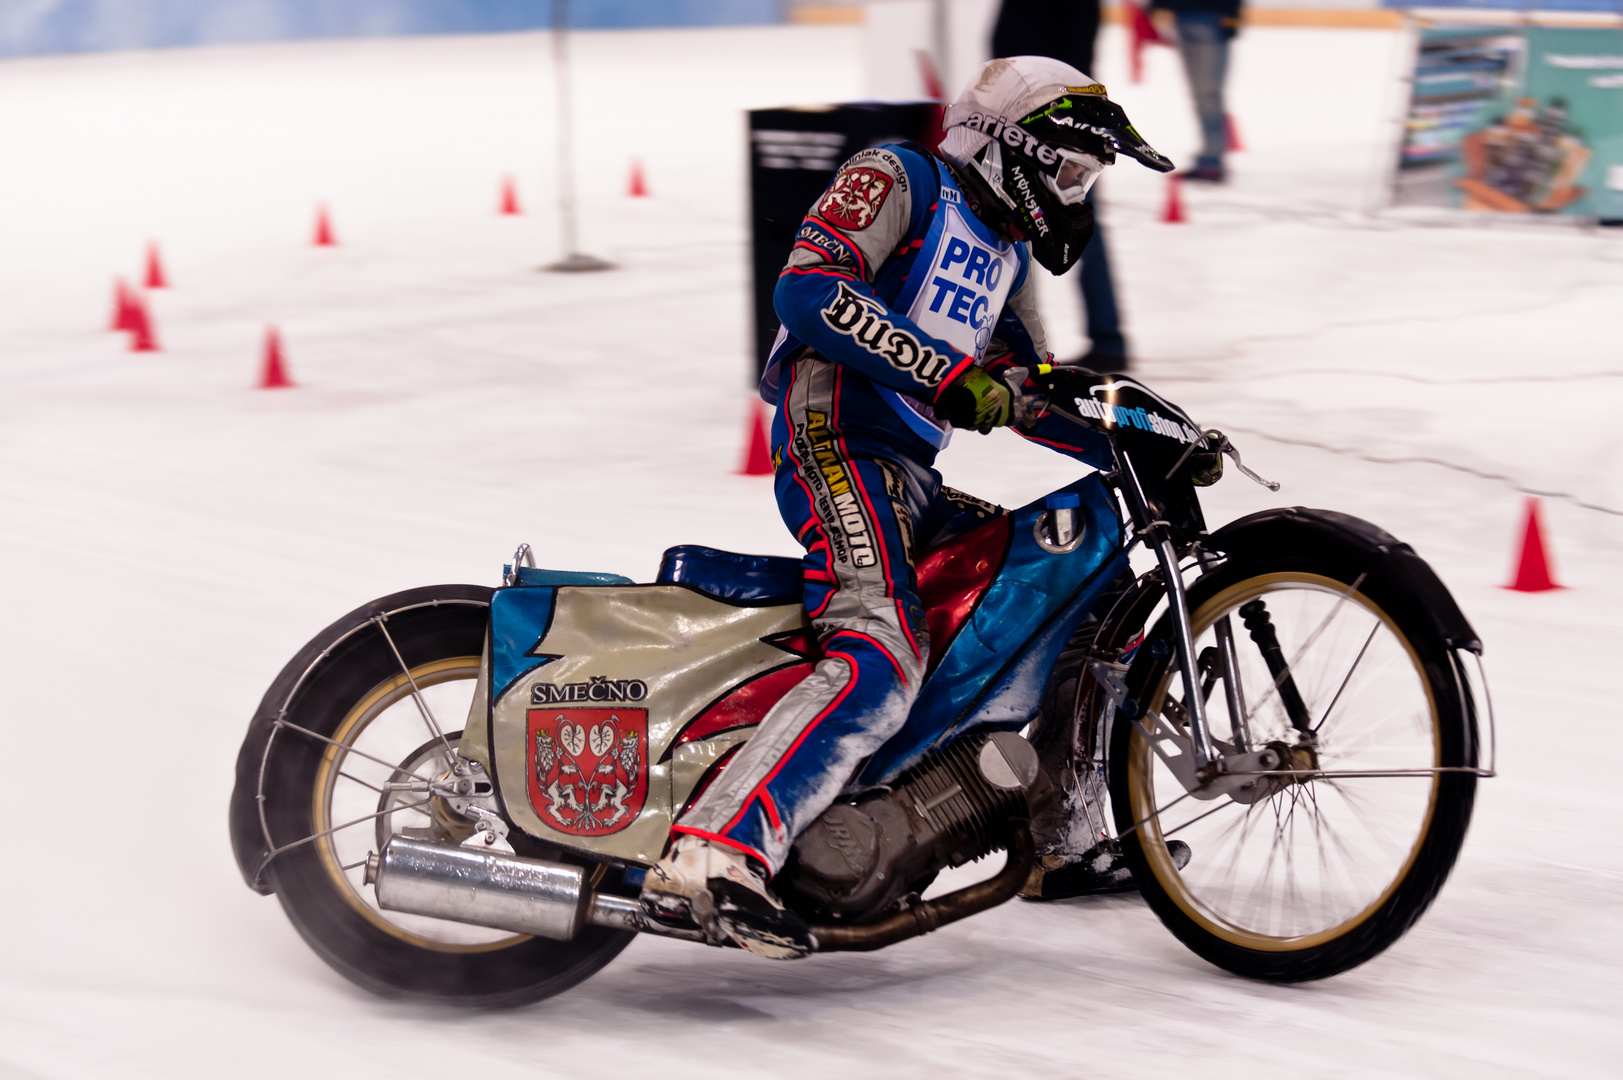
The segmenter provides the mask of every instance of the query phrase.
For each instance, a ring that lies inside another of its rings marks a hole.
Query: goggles
[[[961,126],[987,135],[1000,160],[1003,147],[1031,161],[1046,186],[1064,206],[1080,205],[1107,163],[1092,155],[1075,149],[1048,144],[1015,123],[997,114],[983,111],[964,103],[957,103],[946,109],[942,125],[944,129]],[[1112,131],[1095,129],[1108,138],[1113,136]]]
[[[1093,155],[1067,148],[1055,147],[1054,152],[1058,159],[1056,167],[1041,174],[1042,182],[1050,189],[1063,205],[1072,206],[1083,202],[1087,194],[1104,169],[1105,164]]]

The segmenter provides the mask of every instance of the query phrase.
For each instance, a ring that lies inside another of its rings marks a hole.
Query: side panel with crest
[[[730,604],[677,584],[592,587],[520,587],[498,590],[492,601],[489,750],[497,786],[510,819],[533,838],[630,863],[653,863],[662,853],[674,810],[679,810],[706,768],[742,739],[770,706],[807,672],[804,611],[798,604],[755,607]]]

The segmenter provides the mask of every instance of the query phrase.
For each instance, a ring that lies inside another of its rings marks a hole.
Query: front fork
[[[1278,763],[1277,749],[1256,747],[1241,683],[1234,627],[1228,614],[1214,622],[1216,675],[1222,679],[1232,728],[1232,743],[1222,744],[1211,735],[1201,668],[1195,650],[1191,613],[1169,524],[1154,517],[1130,457],[1124,454],[1117,457],[1122,489],[1136,528],[1158,560],[1175,637],[1173,643],[1183,685],[1184,720],[1187,728],[1187,757],[1174,768],[1190,791],[1203,787],[1209,795],[1214,781],[1227,772],[1274,768]],[[1263,603],[1259,599],[1242,608],[1240,614],[1253,641],[1261,651],[1300,742],[1310,744],[1314,738],[1311,718],[1301,699]],[[1204,551],[1197,553],[1203,571],[1214,565],[1211,556]]]
[[[1175,648],[1184,688],[1184,698],[1193,768],[1198,772],[1215,760],[1214,745],[1206,718],[1205,704],[1195,652],[1191,618],[1179,563],[1168,523],[1155,518],[1129,454],[1118,454],[1118,463],[1122,490],[1137,531],[1157,557],[1165,584],[1169,613],[1173,623]],[[1225,684],[1232,686],[1234,670],[1231,633],[1228,648],[1221,649],[1220,663],[1224,665]]]

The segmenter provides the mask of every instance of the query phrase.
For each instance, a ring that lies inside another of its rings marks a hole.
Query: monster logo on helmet
[[[1176,166],[1139,136],[1119,105],[1107,98],[1105,87],[1071,66],[1049,58],[1028,56],[994,60],[984,65],[967,90],[944,112],[941,151],[976,204],[979,217],[1015,238],[1029,241],[1036,260],[1057,275],[1074,265],[1093,234],[1092,212],[1084,197],[1102,170],[1123,153],[1157,172],[1169,172]]]

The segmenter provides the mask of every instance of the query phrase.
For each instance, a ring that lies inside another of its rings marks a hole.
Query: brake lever
[[[1217,451],[1230,457],[1239,471],[1255,482],[1273,492],[1278,492],[1282,485],[1278,482],[1267,480],[1243,464],[1239,451],[1222,431],[1213,430],[1206,433],[1208,438],[1215,436],[1219,442]]]

